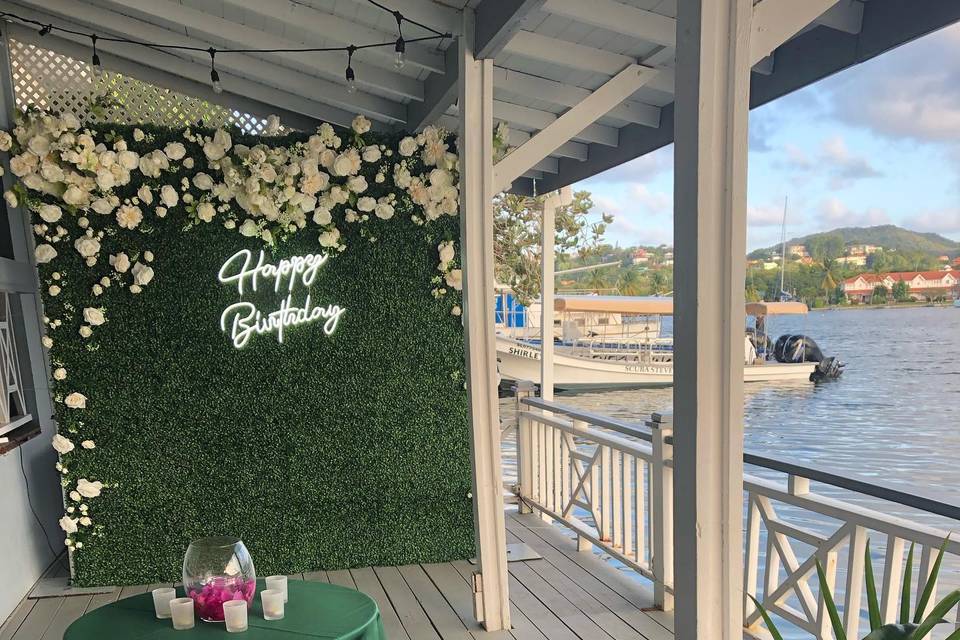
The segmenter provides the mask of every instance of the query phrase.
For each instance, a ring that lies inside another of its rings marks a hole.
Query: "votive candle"
[[[184,597],[172,599],[169,603],[174,630],[185,630],[193,628],[195,624],[194,611],[194,602],[192,598]]]
[[[227,632],[232,633],[247,631],[248,626],[248,621],[247,602],[244,600],[232,600],[223,603],[224,618]]]
[[[171,617],[170,602],[176,598],[176,593],[174,588],[155,588],[152,593],[156,617],[159,619],[166,619]]]
[[[267,590],[278,590],[282,592],[284,604],[288,601],[288,578],[284,575],[277,575],[275,576],[270,576],[265,579],[265,586]]]
[[[284,605],[283,592],[278,589],[268,589],[261,592],[261,599],[263,611],[263,616],[265,620],[281,620],[284,616]]]

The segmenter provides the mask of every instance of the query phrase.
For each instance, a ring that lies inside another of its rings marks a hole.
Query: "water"
[[[826,355],[838,356],[848,364],[841,380],[823,383],[753,383],[745,386],[744,439],[745,450],[959,505],[958,487],[960,479],[960,309],[927,307],[903,309],[857,309],[813,312],[806,316],[784,316],[768,318],[768,332],[774,338],[782,333],[802,333],[814,338]],[[640,424],[654,411],[668,409],[672,403],[672,389],[643,389],[559,395],[556,401]],[[960,523],[827,486],[814,484],[811,490],[952,531],[960,528]],[[780,507],[780,516],[791,523],[824,531],[831,524],[802,512]],[[960,562],[952,559],[945,561],[940,594],[960,584]],[[747,473],[783,481],[782,475],[748,466]],[[883,540],[873,540],[876,567],[881,565]],[[507,467],[512,461],[512,442],[504,449]],[[512,412],[512,403],[505,400],[502,405],[506,416]],[[805,638],[805,634],[787,633],[790,637]]]

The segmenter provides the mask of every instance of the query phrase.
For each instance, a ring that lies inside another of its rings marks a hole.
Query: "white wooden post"
[[[519,514],[532,513],[532,510],[524,500],[525,497],[532,497],[532,490],[535,474],[534,465],[532,427],[530,419],[522,416],[521,412],[528,409],[523,403],[524,399],[528,398],[534,394],[534,386],[532,382],[522,380],[516,382],[515,388],[517,424],[516,437],[518,477],[518,491],[519,497],[518,506]]]
[[[667,443],[667,438],[673,435],[673,423],[671,414],[653,414],[647,425],[651,427],[653,456],[650,477],[650,492],[651,508],[650,523],[652,539],[651,562],[654,578],[654,605],[665,611],[674,609],[674,596],[667,590],[667,585],[674,586],[673,485],[672,468],[666,464],[672,455],[671,445]]]
[[[474,576],[475,610],[478,619],[490,631],[509,629],[510,624],[499,418],[496,372],[495,328],[490,316],[494,308],[494,274],[492,182],[493,150],[493,61],[474,59],[474,16],[472,11],[464,11],[464,27],[459,42],[460,87],[461,241],[463,254],[465,323],[467,364],[467,383],[470,414],[474,518],[479,572]]]
[[[543,200],[541,226],[541,381],[541,398],[551,402],[554,398],[554,342],[553,338],[554,322],[554,308],[555,220],[556,209],[560,201],[553,193]]]
[[[674,204],[675,253],[674,460],[676,639],[740,640],[742,633],[743,564],[742,559],[743,522],[742,460],[743,363],[747,153],[752,0],[679,0],[677,19],[677,60],[675,106],[675,171]]]

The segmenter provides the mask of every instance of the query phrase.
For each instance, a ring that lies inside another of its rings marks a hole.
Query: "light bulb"
[[[101,77],[104,71],[98,54],[94,53],[92,57],[92,61],[93,71],[96,77]]]
[[[395,46],[395,51],[396,53],[394,66],[398,70],[402,69],[405,64],[405,42],[402,36],[397,39]]]
[[[355,79],[355,75],[354,71],[351,66],[348,66],[345,73],[345,77],[347,81],[348,87],[348,93],[352,94],[356,93],[357,89]]]
[[[405,57],[403,51],[397,51],[396,53],[394,65],[397,70],[399,70],[403,68],[405,64]]]
[[[211,80],[213,92],[217,94],[221,94],[223,90],[221,84],[219,75],[216,69],[211,69]]]

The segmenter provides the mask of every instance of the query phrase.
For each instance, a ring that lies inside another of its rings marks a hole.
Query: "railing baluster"
[[[554,472],[555,460],[555,450],[553,444],[553,427],[545,424],[544,443],[544,448],[547,454],[546,461],[544,489],[543,500],[548,509],[556,511],[555,506],[553,505],[555,478]],[[550,517],[544,516],[545,521]]]
[[[635,460],[635,520],[637,559],[638,563],[649,568],[649,557],[647,553],[648,504],[645,498],[646,494],[647,471],[650,466],[642,459],[638,457]]]
[[[636,458],[623,453],[621,458],[622,480],[622,489],[623,527],[622,531],[623,551],[624,555],[637,561],[637,554],[635,550],[633,525],[635,518],[633,511],[634,501],[633,497],[635,492],[633,476],[633,471],[635,467]]]
[[[555,465],[553,498],[552,503],[553,505],[552,510],[559,513],[563,507],[563,480],[566,470],[566,464],[563,456],[561,431],[558,429],[553,429],[553,438],[552,447],[556,454]]]
[[[622,452],[611,450],[611,509],[612,513],[611,540],[613,547],[623,549],[622,512],[623,497],[622,484]]]
[[[899,601],[899,586],[902,582],[904,554],[904,540],[889,533],[887,540],[883,580],[881,594],[881,616],[884,623],[892,623],[896,621]]]
[[[602,486],[601,501],[601,518],[603,522],[603,534],[602,539],[606,542],[612,542],[612,513],[611,486],[612,455],[611,448],[607,446],[602,446],[601,458],[602,462],[601,471],[601,482]]]
[[[825,640],[830,640],[834,637],[832,631],[832,625],[825,605],[824,592],[820,591],[818,595],[817,624],[817,638]],[[834,593],[834,588],[836,579],[837,561],[837,552],[832,550],[826,553],[826,560],[823,564],[824,575],[826,584],[831,594]]]
[[[846,575],[845,603],[844,612],[844,627],[849,638],[854,638],[858,637],[861,612],[861,602],[864,579],[864,556],[866,544],[866,530],[860,526],[854,526],[851,532],[848,553],[848,563]]]
[[[760,558],[760,513],[753,494],[747,494],[747,515],[744,585],[745,596],[744,601],[744,619],[748,617],[757,609],[750,597],[757,597],[757,581]]]
[[[919,571],[916,587],[916,598],[918,603],[928,578],[931,574],[933,561],[938,550],[928,545],[924,545],[922,549]],[[937,602],[938,580],[934,580],[933,589],[929,600],[923,612],[922,618],[925,618],[930,612]]]

